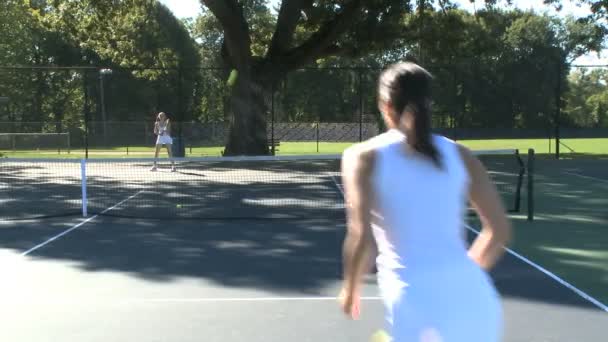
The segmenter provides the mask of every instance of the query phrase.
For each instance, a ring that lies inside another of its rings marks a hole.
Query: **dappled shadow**
[[[164,165],[156,172],[149,172],[149,165],[99,164],[91,164],[89,168],[88,187],[90,212],[111,216],[148,218],[193,219],[280,219],[338,217],[344,216],[343,199],[337,184],[337,165],[333,162],[273,162],[256,163],[195,163],[178,164],[177,172],[170,172],[170,165]]]
[[[151,172],[152,160],[148,162],[135,162],[123,161],[115,162],[93,161],[87,164],[86,201],[89,214],[141,218],[184,219],[222,219],[283,218],[338,217],[343,215],[343,199],[337,184],[339,160],[272,161],[254,162],[243,161],[195,162],[178,163],[177,172],[170,172],[170,165],[166,160],[160,161],[158,172]],[[7,219],[21,219],[80,214],[82,206],[82,188],[79,162],[65,163],[39,162],[30,163],[8,162],[1,165],[0,182],[0,193],[3,204],[0,210],[0,217]]]
[[[109,218],[98,219],[32,254],[33,258],[70,261],[86,272],[112,271],[121,272],[150,281],[167,282],[180,277],[190,277],[208,280],[223,286],[255,288],[316,294],[325,286],[341,279],[341,247],[344,231],[344,216],[341,197],[331,173],[320,173],[313,169],[292,169],[273,166],[271,172],[250,167],[240,174],[230,167],[181,168],[176,174],[165,169],[151,174],[148,165],[140,165],[125,173],[119,168],[91,168],[90,189],[91,209],[95,211],[108,209],[131,196],[136,196],[103,215],[173,217],[170,221]],[[574,241],[576,236],[581,236],[581,241],[593,241],[597,245],[584,247],[587,251],[605,246],[605,240],[594,232],[595,223],[564,228],[547,217],[562,214],[574,198],[581,204],[575,208],[589,208],[595,190],[585,188],[568,180],[539,175],[537,190],[549,192],[552,197],[565,199],[546,207],[545,199],[537,201],[540,215],[526,236],[532,238],[536,226],[540,239],[529,238],[527,249],[539,252],[524,255],[559,274],[560,268],[546,261],[548,248],[580,248],[580,241]],[[492,274],[502,295],[534,301],[589,307],[587,302],[536,270],[511,257],[506,257]],[[23,223],[1,228],[0,247],[20,251],[26,250],[68,227],[51,222]],[[569,255],[558,259],[570,272],[573,267],[581,270],[581,261]],[[206,208],[227,217],[214,220],[175,220],[176,217],[193,218],[211,215]],[[253,220],[251,215],[261,218],[268,215],[286,220]],[[537,224],[543,220],[554,223],[556,227],[542,227]],[[172,197],[172,192],[179,190],[179,202]],[[553,233],[566,228],[566,237]],[[189,212],[176,216],[177,209],[184,209]],[[327,207],[324,201],[332,202],[336,207]],[[67,194],[60,188],[59,195]],[[266,174],[271,178],[258,178]],[[226,220],[231,217],[242,220]],[[14,177],[13,173],[2,176]],[[548,242],[541,246],[538,241]]]
[[[225,286],[255,288],[278,291],[298,291],[317,295],[322,287],[341,278],[341,246],[344,230],[344,221],[311,220],[279,221],[241,221],[237,222],[219,221],[195,222],[191,221],[171,222],[130,220],[117,218],[106,218],[88,223],[86,227],[78,230],[33,253],[32,258],[74,261],[82,270],[91,272],[106,271],[122,272],[151,281],[165,282],[180,277],[203,278]],[[50,229],[47,225],[39,224],[23,224],[18,228],[4,230],[0,236],[0,247],[23,251]]]
[[[544,273],[523,261],[510,254],[506,254],[499,262],[496,266],[490,273],[495,285],[503,297],[510,298],[518,298],[522,300],[580,307],[595,310],[600,310],[596,306],[580,296],[573,291]],[[545,262],[547,256],[533,256],[524,255],[533,262],[548,269],[559,276],[566,277]],[[571,282],[576,286],[583,287],[571,279],[565,279]],[[579,274],[582,276],[589,276],[589,274]]]
[[[0,219],[18,219],[76,215],[81,213],[82,204],[82,190],[80,178],[80,165],[78,161],[68,162],[35,161],[29,162],[8,162],[0,161]]]
[[[606,179],[607,162],[600,160],[538,160],[535,178],[535,197],[536,213],[534,222],[530,222],[520,217],[514,220],[516,231],[513,247],[516,251],[604,303],[608,303],[608,294],[605,290],[608,286],[608,257],[605,253],[608,249],[608,183],[590,177]],[[583,300],[570,291],[559,290],[564,287],[551,280],[545,282],[539,272],[510,264],[512,259],[508,257],[497,271],[498,283],[506,294],[527,298],[534,296],[544,300],[570,303]],[[565,296],[563,292],[571,292],[571,296]]]

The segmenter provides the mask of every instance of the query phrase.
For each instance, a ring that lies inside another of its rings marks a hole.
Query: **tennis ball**
[[[370,342],[389,342],[391,341],[391,337],[383,330],[379,330],[373,334],[370,340]]]
[[[238,72],[236,69],[232,69],[232,70],[227,81],[227,85],[231,87],[234,86],[237,80],[238,76]]]
[[[176,207],[180,209],[182,208],[182,205],[181,204],[177,204]]]

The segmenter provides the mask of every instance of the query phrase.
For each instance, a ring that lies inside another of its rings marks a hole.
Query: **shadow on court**
[[[165,161],[159,164],[159,172],[150,172],[151,162],[89,162],[86,171],[86,183],[81,183],[79,161],[60,162],[48,161],[27,163],[20,162],[0,164],[0,219],[28,219],[45,217],[76,216],[82,212],[83,202],[83,188],[86,188],[86,205],[89,214],[147,219],[241,219],[264,218],[325,218],[329,216],[339,219],[343,214],[342,196],[335,182],[338,161],[333,159],[322,161],[313,160],[280,162],[256,161],[188,162],[178,165],[177,172],[169,172],[170,164]]]
[[[336,282],[341,278],[341,246],[344,230],[344,221],[311,220],[307,221],[214,221],[199,222],[187,221],[129,220],[114,218],[102,218],[86,224],[75,231],[34,252],[31,257],[38,259],[75,262],[83,271],[90,272],[108,271],[125,273],[154,282],[167,282],[179,277],[187,277],[204,279],[222,286],[238,288],[255,288],[280,292],[297,292],[319,295],[324,287]],[[508,298],[518,298],[528,301],[592,308],[590,304],[577,295],[535,269],[508,255],[500,263],[492,275],[502,295]],[[66,226],[51,222],[25,223],[3,228],[0,237],[0,248],[8,248],[22,251],[40,242],[52,232],[58,233]]]
[[[77,262],[84,271],[112,271],[123,272],[152,281],[169,281],[177,277],[191,277],[208,279],[224,286],[293,291],[315,294],[317,290],[341,277],[341,246],[345,222],[311,221],[235,221],[231,222],[153,221],[128,220],[115,218],[98,219],[34,252],[31,257]],[[40,242],[48,229],[43,229],[41,223],[13,226],[0,236],[0,247],[23,250]]]

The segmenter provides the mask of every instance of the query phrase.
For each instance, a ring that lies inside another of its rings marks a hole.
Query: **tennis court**
[[[179,161],[174,174],[165,161],[157,172],[150,172],[151,160],[49,161],[3,160],[0,164],[1,218],[0,253],[6,281],[1,282],[3,334],[10,341],[307,341],[366,341],[375,330],[383,327],[383,314],[373,274],[367,280],[362,320],[354,322],[344,319],[335,301],[341,278],[341,245],[345,228],[338,159],[334,156],[319,157],[191,159]],[[527,258],[511,251],[492,274],[503,298],[506,318],[506,341],[604,341],[608,317],[602,304],[593,300]],[[503,151],[481,155],[509,208],[523,215],[529,198],[516,154]],[[474,218],[468,230],[472,238],[476,227]],[[80,217],[85,210],[88,218]]]

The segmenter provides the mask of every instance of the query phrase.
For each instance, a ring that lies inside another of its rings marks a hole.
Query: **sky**
[[[514,5],[523,9],[528,9],[532,8],[542,12],[546,11],[550,14],[571,15],[577,17],[587,16],[590,12],[589,6],[577,6],[574,2],[567,0],[563,0],[563,10],[557,13],[552,7],[544,5],[542,0],[514,0]],[[179,18],[195,17],[202,12],[201,0],[158,0],[164,4]],[[576,64],[608,64],[608,50],[605,50],[599,59],[596,53],[581,57],[574,62]],[[461,8],[472,11],[477,7],[477,9],[482,8],[483,4],[483,0],[477,0],[473,4],[468,0],[456,0],[455,2],[459,4]],[[281,0],[270,0],[273,5],[280,3]]]

